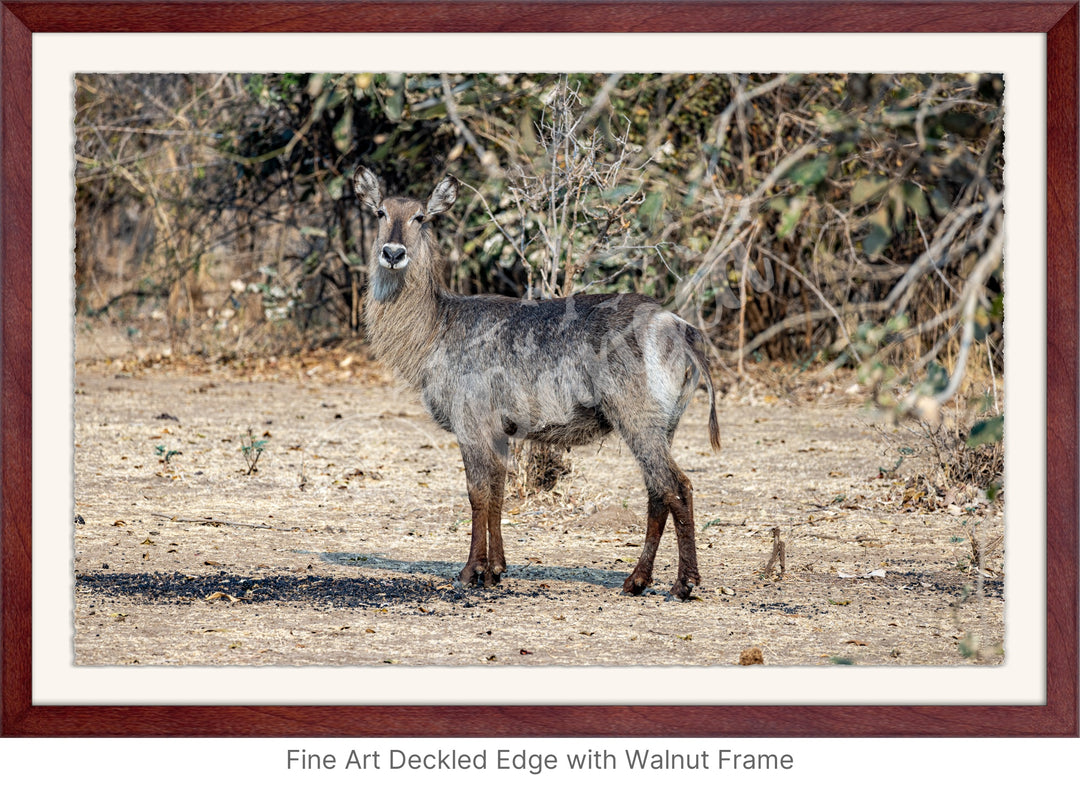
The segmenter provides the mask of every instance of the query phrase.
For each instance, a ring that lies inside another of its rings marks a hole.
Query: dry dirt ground
[[[1004,561],[999,552],[982,575],[971,574],[969,528],[988,541],[1003,534],[1001,508],[973,502],[923,509],[900,477],[878,475],[898,458],[888,433],[875,430],[841,389],[779,399],[745,387],[719,399],[724,449],[716,455],[708,449],[704,393],[694,400],[675,438],[675,456],[694,483],[701,584],[688,603],[667,598],[676,565],[673,529],[667,530],[657,558],[654,587],[638,598],[623,595],[620,584],[636,562],[644,532],[644,491],[635,462],[617,437],[572,452],[573,469],[552,494],[509,497],[503,525],[509,569],[496,589],[461,589],[452,584],[467,555],[469,528],[463,469],[455,440],[426,417],[416,398],[359,353],[331,352],[315,357],[214,365],[178,361],[132,363],[82,353],[75,368],[75,648],[77,664],[224,665],[394,664],[425,665],[727,665],[755,646],[767,665],[946,665],[1001,662],[1004,636]],[[765,574],[775,527],[787,549],[785,574]],[[241,449],[253,440],[266,442],[253,473]]]

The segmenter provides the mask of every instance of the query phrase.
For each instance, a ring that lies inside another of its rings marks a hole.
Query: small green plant
[[[906,459],[916,454],[916,450],[909,446],[904,446],[896,449],[898,456],[895,462],[891,467],[879,466],[878,471],[880,477],[888,478],[897,472]]]
[[[257,471],[257,464],[268,441],[267,439],[256,439],[250,427],[247,431],[247,437],[246,442],[242,439],[241,446],[241,452],[248,467],[244,475],[250,475]]]
[[[155,448],[155,454],[165,470],[169,470],[170,468],[171,461],[174,456],[181,455],[181,451],[173,449],[166,450],[165,445],[157,445]]]

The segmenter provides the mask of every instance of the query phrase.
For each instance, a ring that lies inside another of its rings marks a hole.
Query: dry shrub
[[[566,449],[539,442],[523,441],[513,443],[509,468],[510,485],[522,496],[532,493],[549,492],[553,490],[561,477],[571,472],[572,466]]]
[[[983,491],[992,490],[1003,475],[1004,455],[1002,442],[984,443],[973,447],[968,445],[968,432],[962,430],[955,424],[950,427],[943,424],[935,427],[920,421],[921,430],[933,463],[933,479],[939,486],[948,490],[974,487]]]
[[[1004,447],[1001,441],[969,445],[970,429],[977,421],[959,421],[952,419],[934,425],[924,421],[915,421],[902,425],[896,433],[889,434],[887,456],[895,460],[879,467],[880,475],[897,478],[904,483],[903,502],[905,506],[932,511],[942,508],[997,501],[1003,495]]]

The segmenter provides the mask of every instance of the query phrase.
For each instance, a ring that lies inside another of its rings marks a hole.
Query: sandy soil
[[[676,558],[670,527],[658,553],[654,587],[638,598],[621,594],[621,583],[636,562],[644,532],[644,491],[634,460],[617,437],[572,452],[573,470],[551,494],[510,497],[503,520],[509,569],[496,589],[461,589],[452,584],[467,555],[469,528],[463,469],[455,440],[426,417],[416,398],[360,353],[333,352],[314,357],[214,365],[178,361],[132,363],[83,355],[76,368],[75,643],[77,664],[228,665],[391,664],[434,665],[520,664],[709,665],[737,663],[744,650],[757,646],[766,665],[870,664],[881,665],[1000,663],[1004,633],[1004,560],[998,552],[980,576],[970,571],[969,527],[986,541],[1003,534],[1001,509],[973,501],[928,509],[900,478],[878,475],[898,459],[892,441],[859,413],[856,400],[828,389],[780,399],[745,387],[720,399],[723,452],[708,449],[704,393],[693,402],[675,438],[675,456],[694,483],[702,585],[688,603],[668,599]],[[763,574],[773,547],[772,528],[780,528],[786,551],[785,574]],[[254,473],[240,448],[265,441]]]

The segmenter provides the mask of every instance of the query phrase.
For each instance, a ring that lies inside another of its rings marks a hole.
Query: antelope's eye
[[[418,223],[423,223],[426,217],[422,214],[416,214],[413,219]]]
[[[377,218],[382,219],[386,217],[386,214],[384,210],[380,208],[381,209],[377,209],[375,213]]]

